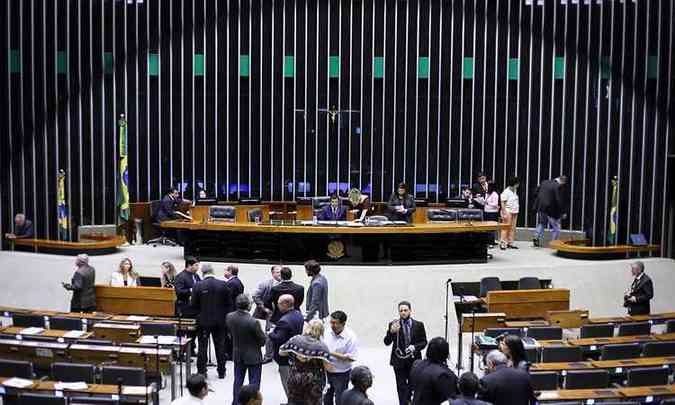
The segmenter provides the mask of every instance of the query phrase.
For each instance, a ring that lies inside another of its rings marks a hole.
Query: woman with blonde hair
[[[352,212],[356,221],[363,221],[368,214],[369,216],[370,206],[370,201],[368,195],[362,194],[358,188],[352,188],[348,194],[348,201],[350,208],[350,212]]]
[[[139,280],[138,282],[139,276],[133,269],[133,264],[129,258],[124,258],[120,263],[118,269],[112,273],[110,282],[110,286],[117,287],[135,287],[140,285]]]
[[[319,320],[313,320],[306,325],[302,335],[295,336],[286,343],[280,347],[279,354],[283,356],[288,356],[290,365],[289,375],[287,384],[288,388],[288,403],[310,405],[321,405],[323,392],[326,382],[326,369],[331,369],[329,348],[321,340],[324,329],[323,323]]]
[[[161,263],[161,278],[160,276],[161,287],[166,288],[174,288],[177,272],[174,265],[170,261],[166,261]]]

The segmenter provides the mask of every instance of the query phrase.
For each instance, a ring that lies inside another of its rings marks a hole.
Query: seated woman
[[[176,276],[177,273],[174,265],[170,261],[166,261],[161,264],[161,274],[160,279],[161,287],[166,288],[174,288]]]
[[[118,269],[111,275],[110,286],[117,287],[135,287],[140,285],[138,280],[139,276],[133,269],[133,264],[129,258],[124,258],[120,263]]]
[[[331,368],[329,348],[321,340],[324,328],[321,320],[312,320],[305,328],[303,335],[294,336],[286,343],[280,347],[279,352],[280,356],[288,356],[290,365],[289,375],[287,384],[288,388],[288,402],[293,404],[316,405],[322,405],[322,395],[326,381],[326,370]]]
[[[360,190],[356,188],[352,188],[349,192],[348,197],[348,203],[350,207],[350,211],[354,214],[354,219],[357,221],[363,221],[366,216],[370,214],[370,201],[368,195],[362,194]]]

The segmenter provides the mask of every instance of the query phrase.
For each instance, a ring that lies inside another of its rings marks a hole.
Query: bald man
[[[24,239],[33,238],[34,234],[33,225],[31,221],[27,219],[23,213],[17,213],[14,220],[15,226],[14,233],[9,233],[5,234],[6,238],[11,240],[20,239]]]
[[[274,350],[273,358],[278,363],[280,378],[285,392],[288,398],[287,382],[289,371],[289,365],[287,357],[279,355],[279,348],[294,336],[301,334],[304,326],[304,319],[300,311],[294,307],[295,301],[292,295],[288,294],[284,294],[278,298],[277,307],[282,314],[275,327],[269,335],[269,337],[273,344]]]

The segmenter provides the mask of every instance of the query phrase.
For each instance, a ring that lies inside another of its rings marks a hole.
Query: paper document
[[[146,316],[140,316],[130,315],[132,316],[128,316],[127,319],[129,321],[145,321],[150,319],[150,317]]]
[[[26,388],[31,386],[34,384],[32,380],[23,379],[21,378],[14,377],[7,380],[6,379],[3,383],[4,386],[16,388]]]
[[[69,331],[62,336],[65,338],[79,338],[86,334],[86,332],[79,330],[73,330]]]
[[[20,334],[25,335],[36,335],[42,333],[44,330],[44,328],[36,327],[28,327],[21,330]]]
[[[139,395],[152,394],[153,390],[151,386],[147,387],[143,386],[124,386],[122,389],[122,394],[125,395]]]
[[[54,384],[54,389],[59,390],[78,390],[82,391],[88,389],[88,385],[84,382],[58,382]]]
[[[173,344],[177,342],[177,340],[176,336],[158,336],[157,342],[154,337],[155,336],[145,335],[140,338],[139,343],[144,344],[154,344],[158,342],[161,345],[168,345]]]

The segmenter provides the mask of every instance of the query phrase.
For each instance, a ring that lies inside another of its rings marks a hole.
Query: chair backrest
[[[18,397],[17,405],[66,405],[67,401],[65,397],[61,396],[59,397],[54,395],[44,394],[24,393],[20,393]]]
[[[648,342],[644,344],[643,351],[643,357],[648,357],[675,356],[675,342]]]
[[[628,369],[627,374],[627,385],[632,387],[637,386],[662,385],[668,384],[668,378],[670,371],[668,368],[656,367],[646,367],[644,368],[638,368]]]
[[[485,336],[488,336],[494,338],[504,334],[505,335],[509,334],[514,335],[521,336],[521,338],[523,333],[522,329],[516,328],[489,328],[484,331]]]
[[[312,206],[315,211],[323,209],[323,207],[330,204],[330,196],[319,196],[321,197],[316,197],[312,198]]]
[[[675,333],[675,320],[670,320],[666,322],[666,333]]]
[[[540,361],[538,348],[536,347],[527,347],[525,350],[527,362],[532,363],[537,363]]]
[[[581,347],[573,346],[547,346],[542,349],[542,363],[563,362],[577,362],[583,360]]]
[[[95,367],[90,364],[65,363],[56,362],[51,364],[51,377],[53,381],[72,382],[80,382],[82,381],[91,384],[95,382]]]
[[[17,377],[21,378],[30,379],[34,378],[34,372],[32,363],[27,361],[10,360],[4,359],[0,359],[0,377]]]
[[[55,317],[51,317],[49,321],[50,329],[61,330],[83,330],[83,325],[82,319],[77,318]]]
[[[501,290],[502,288],[500,279],[497,277],[483,277],[480,282],[480,297],[486,297],[489,291],[494,291]]]
[[[158,336],[176,336],[177,332],[176,324],[170,323],[141,323],[141,335]]]
[[[83,339],[78,341],[78,343],[90,345],[105,346],[110,346],[114,345],[113,341],[109,340],[91,339]]]
[[[248,222],[256,222],[257,217],[258,221],[262,221],[263,215],[262,210],[259,208],[255,208],[251,209],[247,212]]]
[[[448,222],[457,220],[457,215],[456,210],[448,209],[427,209],[427,220],[431,222]]]
[[[618,336],[626,336],[649,335],[651,332],[651,325],[649,321],[645,322],[624,323],[619,325]]]
[[[460,221],[483,221],[483,210],[479,209],[462,208],[457,210],[457,219]]]
[[[610,324],[589,324],[581,326],[580,334],[580,338],[606,338],[614,336],[614,325]]]
[[[152,223],[158,223],[157,219],[156,217],[161,205],[161,200],[151,200],[149,204],[150,216]]]
[[[518,288],[519,290],[528,289],[541,289],[541,285],[540,281],[538,277],[521,277],[518,283]]]
[[[562,340],[562,327],[552,326],[554,327],[532,327],[528,328],[526,333],[527,337],[530,337],[537,340]]]
[[[567,389],[582,389],[601,388],[605,388],[609,386],[609,372],[606,370],[569,370],[566,374],[564,388]]]
[[[120,379],[123,385],[144,386],[146,382],[145,377],[145,371],[143,368],[131,367],[109,366],[102,368],[102,374],[101,379],[102,384],[110,384],[117,385]]]
[[[209,209],[209,217],[212,219],[217,220],[234,221],[236,216],[236,212],[234,206],[210,206]]]
[[[532,387],[535,391],[552,390],[556,390],[558,387],[559,376],[557,372],[531,372],[530,376]]]
[[[12,315],[12,322],[13,326],[22,327],[37,327],[44,328],[45,326],[44,316],[40,315],[13,314]]]
[[[635,358],[640,357],[642,351],[639,343],[631,343],[627,344],[616,344],[604,345],[601,350],[601,360],[615,360]]]

